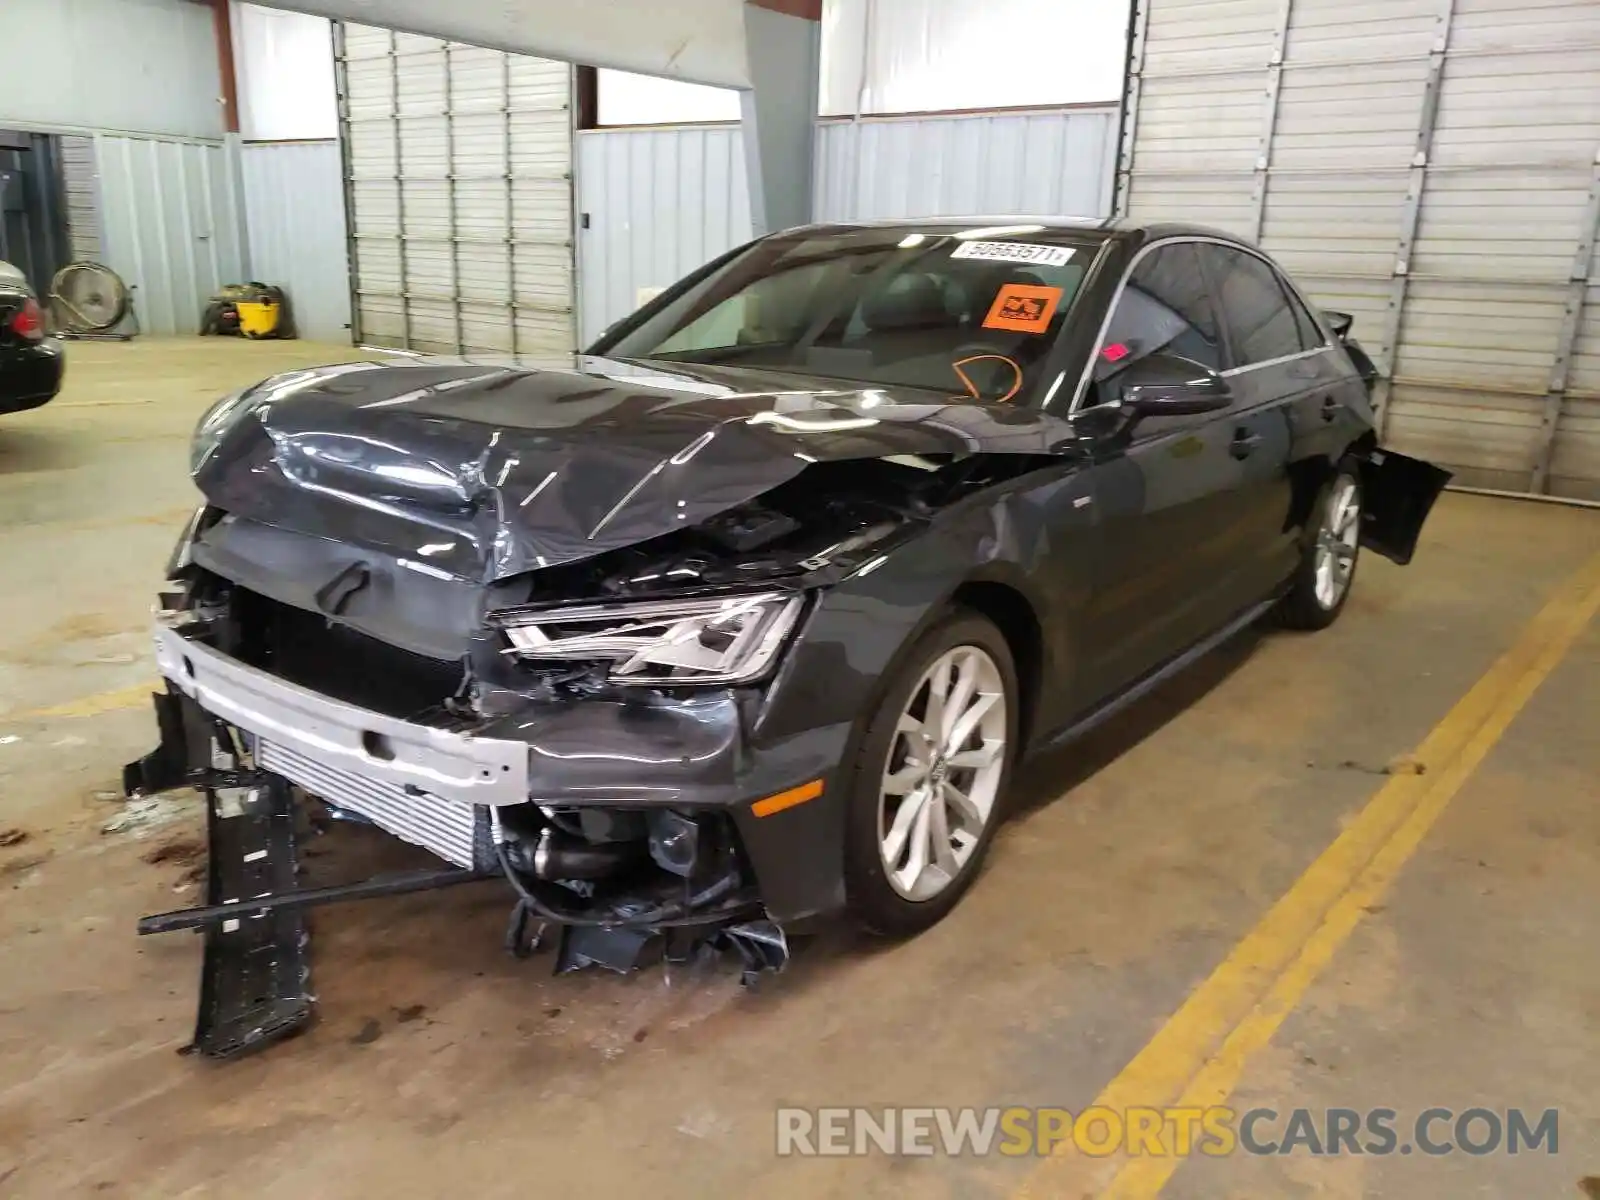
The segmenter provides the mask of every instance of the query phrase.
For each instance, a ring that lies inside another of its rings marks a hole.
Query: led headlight
[[[774,661],[800,615],[805,600],[792,593],[772,592],[734,596],[577,606],[541,611],[507,611],[497,619],[510,644],[506,652],[529,662],[561,663],[608,662],[608,676],[615,683],[658,685],[740,684],[758,678]]]

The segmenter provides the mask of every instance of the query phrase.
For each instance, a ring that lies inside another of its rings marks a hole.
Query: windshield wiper
[[[694,351],[658,352],[649,356],[658,360],[689,363],[706,363],[711,364],[731,361],[745,357],[756,352],[781,347],[782,343],[765,343],[763,344],[741,345],[717,347]]]

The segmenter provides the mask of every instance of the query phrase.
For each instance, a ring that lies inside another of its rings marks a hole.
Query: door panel
[[[1313,405],[1303,382],[1288,379],[1282,367],[1269,367],[1229,376],[1237,399],[1229,420],[1236,433],[1254,439],[1241,462],[1237,489],[1232,497],[1227,519],[1237,532],[1233,556],[1218,568],[1228,572],[1231,580],[1225,604],[1231,614],[1261,600],[1290,577],[1298,560],[1300,543],[1290,465],[1296,452],[1296,428],[1303,422],[1302,405]]]
[[[1089,661],[1086,676],[1096,683],[1100,700],[1145,674],[1202,637],[1217,606],[1218,565],[1228,558],[1230,494],[1242,476],[1242,464],[1230,451],[1232,428],[1227,413],[1146,419],[1130,430],[1116,408],[1126,385],[1139,380],[1143,363],[1159,354],[1193,361],[1197,373],[1224,367],[1224,347],[1194,242],[1175,242],[1156,246],[1135,264],[1114,308],[1094,372],[1088,407],[1073,418],[1105,449],[1096,468],[1095,498],[1103,533],[1083,642]]]
[[[1095,492],[1103,533],[1085,646],[1092,653],[1092,677],[1099,682],[1104,698],[1130,684],[1206,636],[1225,621],[1233,603],[1234,574],[1229,565],[1243,556],[1235,498],[1247,474],[1249,458],[1238,458],[1233,442],[1239,423],[1230,412],[1199,418],[1178,418],[1143,423],[1128,449],[1097,466]],[[1263,444],[1283,440],[1263,431]]]
[[[1239,531],[1238,554],[1228,565],[1232,572],[1231,608],[1237,612],[1265,598],[1289,578],[1300,557],[1300,506],[1295,505],[1294,464],[1308,455],[1312,442],[1338,411],[1336,403],[1323,414],[1322,403],[1336,395],[1340,377],[1331,349],[1316,352],[1324,337],[1302,304],[1297,304],[1269,262],[1240,248],[1211,243],[1200,247],[1201,258],[1210,279],[1228,339],[1237,426],[1260,440],[1247,458],[1230,517]]]
[[[1279,403],[1269,403],[1235,415],[1235,426],[1261,438],[1250,457],[1243,463],[1235,509],[1240,548],[1245,552],[1237,562],[1229,605],[1230,615],[1264,599],[1288,579],[1298,562],[1300,547],[1290,467],[1294,444],[1293,407]]]

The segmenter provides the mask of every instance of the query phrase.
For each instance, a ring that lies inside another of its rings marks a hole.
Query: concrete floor
[[[950,921],[911,944],[877,947],[834,932],[805,945],[787,976],[750,995],[726,972],[551,978],[547,958],[512,962],[498,948],[506,904],[492,887],[349,906],[318,914],[314,948],[320,1022],[305,1038],[220,1068],[176,1056],[192,1021],[198,940],[133,937],[136,915],[193,901],[201,822],[194,805],[170,805],[115,833],[118,768],[152,742],[145,621],[151,591],[193,495],[184,470],[188,430],[211,398],[272,371],[351,355],[341,348],[225,342],[71,346],[69,387],[55,405],[0,424],[0,843],[0,1001],[0,1196],[520,1196],[584,1189],[588,1194],[999,1197],[1025,1186],[1036,1164],[1007,1158],[778,1160],[773,1154],[776,1105],[1088,1105],[1299,876],[1570,576],[1600,549],[1600,512],[1454,495],[1441,501],[1416,564],[1404,570],[1368,557],[1342,622],[1320,636],[1246,636],[1079,746],[1027,772],[1021,814],[999,837],[986,873]],[[1166,1196],[1570,1196],[1600,1162],[1600,737],[1600,632],[1591,627],[1547,679],[1272,1041],[1246,1063],[1233,1105],[1561,1109],[1559,1156],[1201,1159],[1179,1168]],[[407,849],[343,828],[314,846],[312,882],[407,861]],[[1069,1170],[1035,1183],[1035,1194],[1087,1195]]]

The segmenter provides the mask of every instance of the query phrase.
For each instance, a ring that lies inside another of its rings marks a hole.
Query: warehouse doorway
[[[0,129],[0,259],[20,269],[36,291],[46,295],[53,274],[67,262],[65,213],[55,137]]]
[[[340,24],[335,32],[356,342],[429,353],[509,355],[537,360],[560,360],[575,350],[571,65],[354,24]]]

